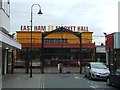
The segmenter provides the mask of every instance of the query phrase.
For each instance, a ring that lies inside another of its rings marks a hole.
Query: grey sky
[[[11,0],[11,30],[9,31],[14,32],[17,30],[19,30],[21,25],[30,25],[30,9],[32,5],[32,4],[36,3],[40,4],[42,11],[44,14],[40,16],[36,14],[38,11],[39,6],[34,6],[33,11],[34,15],[33,16],[33,25],[55,25],[53,26],[60,25],[70,25],[83,26],[87,26],[89,27],[89,31],[93,32],[94,35],[103,35],[103,32],[110,33],[117,31],[118,31],[118,1],[120,0],[20,0],[18,3],[18,0]]]

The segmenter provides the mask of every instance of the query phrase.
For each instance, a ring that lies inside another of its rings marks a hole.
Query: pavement
[[[72,82],[70,78],[72,77],[72,80],[74,80],[73,76],[75,75],[73,74],[33,74],[31,79],[29,74],[9,74],[2,76],[2,77],[2,87],[3,89],[1,90],[12,90],[16,89],[14,90],[23,89],[21,90],[25,89],[26,90],[26,89],[30,90],[28,89],[32,90],[31,89],[35,90],[39,90],[43,88],[48,88],[46,89],[52,88],[50,89],[54,88],[55,89],[60,88],[58,89],[63,88],[72,88],[79,87],[83,88],[85,86],[81,84],[80,86],[79,82],[77,86],[75,85],[74,87],[74,81],[73,83]],[[73,84],[70,84],[68,83],[72,83]],[[80,75],[79,73],[78,75]]]
[[[31,75],[27,74],[12,74],[14,75],[10,74],[6,74],[8,75],[4,75],[2,78],[2,82],[3,80],[2,84],[2,88],[40,88],[40,78],[41,80],[40,75],[36,74],[34,74],[32,78],[28,77]]]
[[[79,73],[80,69],[79,67],[63,67],[62,72],[64,73],[69,72],[75,74],[75,73]],[[57,67],[45,67],[44,69],[44,73],[47,74],[59,74],[59,69],[58,71]],[[25,74],[25,68],[15,68],[14,70],[14,74]],[[37,67],[35,69],[35,66],[32,70],[34,74],[41,74],[41,68]],[[81,68],[83,68],[82,71],[83,73],[84,71],[84,67]]]
[[[33,77],[32,78],[28,77],[31,75],[27,74],[6,74],[8,75],[4,75],[2,78],[2,86],[3,90],[7,90],[12,89],[10,90],[16,89],[14,90],[23,89],[21,90],[26,89],[31,90],[31,89],[35,90],[39,90],[44,88],[45,90],[45,88],[50,89],[59,89],[63,88],[61,89],[67,88],[65,89],[70,88],[68,89],[72,88],[74,89],[75,88],[89,88],[87,84],[87,87],[85,84],[87,83],[82,81],[83,80],[78,80],[83,77],[83,75],[77,74],[33,74]],[[79,84],[82,83],[84,84]]]
[[[38,89],[43,88],[43,79],[42,81],[43,76],[47,76],[48,77],[49,75],[51,79],[51,75],[55,81],[56,80],[57,80],[58,77],[58,80],[60,75],[65,75],[67,71],[69,71],[73,73],[77,73],[75,72],[79,73],[79,67],[64,67],[63,70],[63,74],[60,74],[58,70],[57,71],[57,67],[45,67],[44,69],[44,73],[46,74],[41,74],[41,72],[40,68],[33,68],[33,76],[34,77],[30,78],[30,74],[26,74],[25,72],[25,68],[14,68],[14,74],[8,74],[1,76],[1,79],[2,83],[0,83],[3,89],[5,90],[11,88],[11,89],[15,88],[13,89],[18,88],[23,88],[32,89],[30,88]],[[54,77],[55,77],[58,76],[55,80]]]
[[[118,89],[114,89],[116,88],[112,87],[106,85],[106,81],[98,81],[90,80],[86,78],[85,78],[83,74],[33,74],[33,76],[31,79],[29,74],[8,74],[3,76],[2,77],[2,90],[49,90],[47,89],[56,90],[60,89],[65,90],[67,89],[72,90],[81,90],[85,89],[92,90],[120,90]]]

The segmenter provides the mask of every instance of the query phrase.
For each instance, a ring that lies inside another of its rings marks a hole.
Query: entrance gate
[[[51,33],[45,33],[43,34],[42,32],[42,45],[41,47],[42,51],[41,58],[42,64],[42,68],[41,72],[44,73],[61,73],[61,71],[58,70],[58,64],[62,64],[62,69],[62,73],[81,73],[82,71],[82,65],[78,66],[78,63],[79,59],[81,63],[82,59],[82,39],[81,41],[82,34],[74,33],[73,32],[62,27],[60,28],[55,30],[50,32]],[[76,54],[72,53],[72,46],[71,49],[69,45],[68,48],[64,48],[66,47],[67,47],[67,46],[63,46],[68,44],[68,41],[75,42],[80,42],[80,44],[78,44],[77,52],[75,53]],[[65,33],[69,33],[76,36],[77,37],[73,39],[65,38],[63,37],[66,36],[62,34]],[[48,36],[54,33],[59,33],[57,37],[58,38],[45,38]]]

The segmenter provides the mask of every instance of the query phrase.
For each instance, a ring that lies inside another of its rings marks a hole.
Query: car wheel
[[[111,83],[109,78],[107,78],[107,85],[110,86],[111,86]]]
[[[89,73],[89,78],[91,81],[92,78],[91,73]]]

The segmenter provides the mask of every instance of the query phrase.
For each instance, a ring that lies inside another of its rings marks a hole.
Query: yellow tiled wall
[[[48,38],[52,39],[57,38],[55,39],[61,38],[68,39],[68,41],[67,42],[72,44],[76,44],[79,43],[79,38],[73,34],[72,33],[64,32],[60,33],[62,32],[56,32],[52,33],[45,37],[45,39],[50,39]],[[26,32],[20,31],[22,32],[17,32],[17,41],[20,43],[30,43],[31,41],[31,36],[30,32]],[[83,32],[82,35],[82,42],[83,44],[87,44],[90,43],[88,44],[92,43],[92,32]],[[41,41],[42,33],[40,32],[33,32],[32,35],[32,41],[35,43],[41,43]]]

